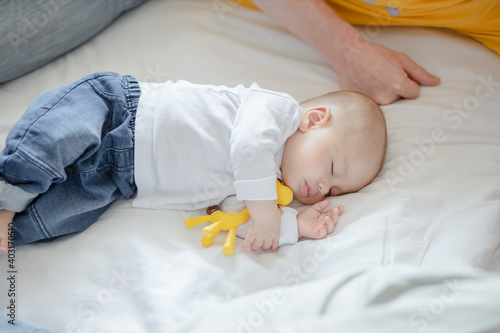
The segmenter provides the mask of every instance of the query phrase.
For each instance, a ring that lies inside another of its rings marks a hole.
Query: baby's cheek
[[[329,196],[338,196],[344,194],[340,189],[334,186],[334,187],[331,188],[329,192]]]

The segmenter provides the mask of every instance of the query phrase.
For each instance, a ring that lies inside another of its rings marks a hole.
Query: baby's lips
[[[305,182],[301,188],[301,194],[303,197],[307,197],[307,195],[308,191],[307,186]]]
[[[301,195],[304,197],[308,198],[312,196],[313,192],[309,185],[305,182],[302,187],[301,190]]]

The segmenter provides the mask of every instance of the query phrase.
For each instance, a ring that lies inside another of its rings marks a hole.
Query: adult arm
[[[419,84],[432,86],[439,84],[440,79],[430,74],[423,68],[410,59],[407,55],[370,42],[363,38],[357,30],[339,16],[335,12],[324,0],[254,0],[253,2],[262,10],[281,24],[320,52],[338,74],[342,89],[359,91],[368,95],[380,104],[389,104],[400,98],[416,98],[419,94]]]

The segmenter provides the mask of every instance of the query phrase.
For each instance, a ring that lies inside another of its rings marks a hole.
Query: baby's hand
[[[314,239],[320,239],[325,238],[328,234],[332,233],[338,221],[340,215],[344,208],[343,206],[336,207],[329,211],[323,212],[324,209],[328,207],[329,203],[326,199],[309,207],[297,215],[299,238],[304,237]]]
[[[243,243],[243,247],[244,249],[251,245],[251,250],[256,251],[259,249],[276,251],[279,246],[281,215],[281,211],[277,206],[275,202],[271,209],[263,209],[260,207],[258,214],[254,214],[259,216],[254,218],[250,208],[256,208],[247,202],[247,207],[249,208],[249,212],[252,217],[249,220],[249,231]],[[264,210],[267,213],[262,214]]]

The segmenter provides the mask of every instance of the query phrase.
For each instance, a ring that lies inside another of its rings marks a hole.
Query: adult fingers
[[[420,89],[418,83],[414,81],[408,76],[407,75],[403,77],[402,77],[397,81],[392,84],[392,91],[399,96],[403,98],[412,99],[416,99],[419,95],[419,91]]]
[[[399,57],[402,65],[409,78],[419,84],[429,86],[434,86],[440,84],[440,78],[436,76],[431,74],[424,68],[416,63],[408,56],[400,52]]]

